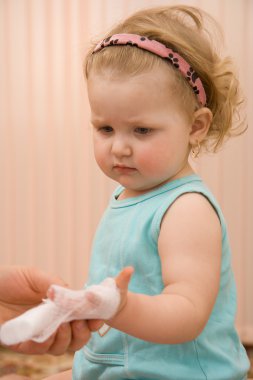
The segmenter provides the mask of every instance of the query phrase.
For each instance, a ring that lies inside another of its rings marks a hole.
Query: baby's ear
[[[207,134],[211,124],[213,117],[213,115],[210,109],[206,107],[203,107],[194,112],[194,116],[191,127],[190,136],[190,144],[194,146],[197,143],[195,142],[199,142],[203,141]]]

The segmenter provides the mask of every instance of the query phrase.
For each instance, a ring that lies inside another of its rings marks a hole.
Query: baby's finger
[[[134,268],[132,267],[127,267],[123,269],[115,279],[117,287],[121,290],[119,291],[125,291],[128,287],[128,285],[130,281],[132,275],[134,271]]]
[[[93,307],[98,307],[101,303],[101,295],[95,293],[91,291],[87,290],[85,295],[86,299],[90,302],[88,303]]]

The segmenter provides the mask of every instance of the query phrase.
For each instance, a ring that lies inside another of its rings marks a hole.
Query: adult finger
[[[9,374],[4,376],[3,377],[2,375],[0,379],[3,380],[29,380],[30,378],[28,377],[15,374]]]
[[[44,272],[35,267],[26,267],[28,268],[24,268],[23,273],[26,279],[27,283],[34,292],[43,295],[43,298],[45,295],[47,290],[51,284],[56,284],[64,286],[67,286],[66,282],[58,276]]]
[[[72,332],[70,323],[63,323],[58,329],[56,333],[55,338],[52,343],[49,349],[48,348],[48,353],[54,355],[61,355],[67,351],[70,345],[72,338]]]
[[[89,341],[91,334],[91,332],[88,326],[87,321],[83,320],[78,320],[80,321],[75,321],[71,322],[72,338],[68,348],[69,351],[76,351],[80,349],[82,347]]]
[[[103,320],[93,319],[95,320],[88,320],[87,323],[89,328],[91,332],[94,332],[98,330],[103,326],[104,322]]]
[[[53,334],[53,335],[44,342],[42,343],[38,343],[31,340],[15,345],[9,346],[7,347],[13,351],[29,355],[39,355],[47,353],[53,343],[55,339],[56,333]]]

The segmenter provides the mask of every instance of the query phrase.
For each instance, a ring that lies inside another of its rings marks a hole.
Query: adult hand
[[[66,286],[63,280],[55,276],[47,274],[34,267],[13,266],[0,267],[0,324],[19,315],[29,309],[38,305],[42,299],[46,297],[47,290],[52,283],[56,284]],[[60,326],[56,333],[51,336],[47,341],[40,343],[30,341],[7,347],[14,351],[27,354],[43,354],[47,353],[56,355],[60,355],[67,351],[75,351],[81,348],[90,338],[90,331],[86,321],[72,321],[74,322],[64,324]]]
[[[29,380],[30,378],[28,377],[15,374],[8,374],[10,375],[1,376],[0,379],[3,380]]]

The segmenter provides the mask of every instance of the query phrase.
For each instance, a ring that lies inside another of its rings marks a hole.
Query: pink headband
[[[181,72],[184,77],[189,83],[197,97],[201,105],[204,106],[206,105],[206,94],[202,83],[198,75],[189,64],[185,61],[183,57],[176,52],[170,48],[159,42],[155,40],[152,40],[147,37],[133,34],[116,34],[103,40],[94,48],[93,54],[103,49],[104,47],[118,45],[128,45],[135,46],[142,49],[146,50],[168,60],[171,64]]]

